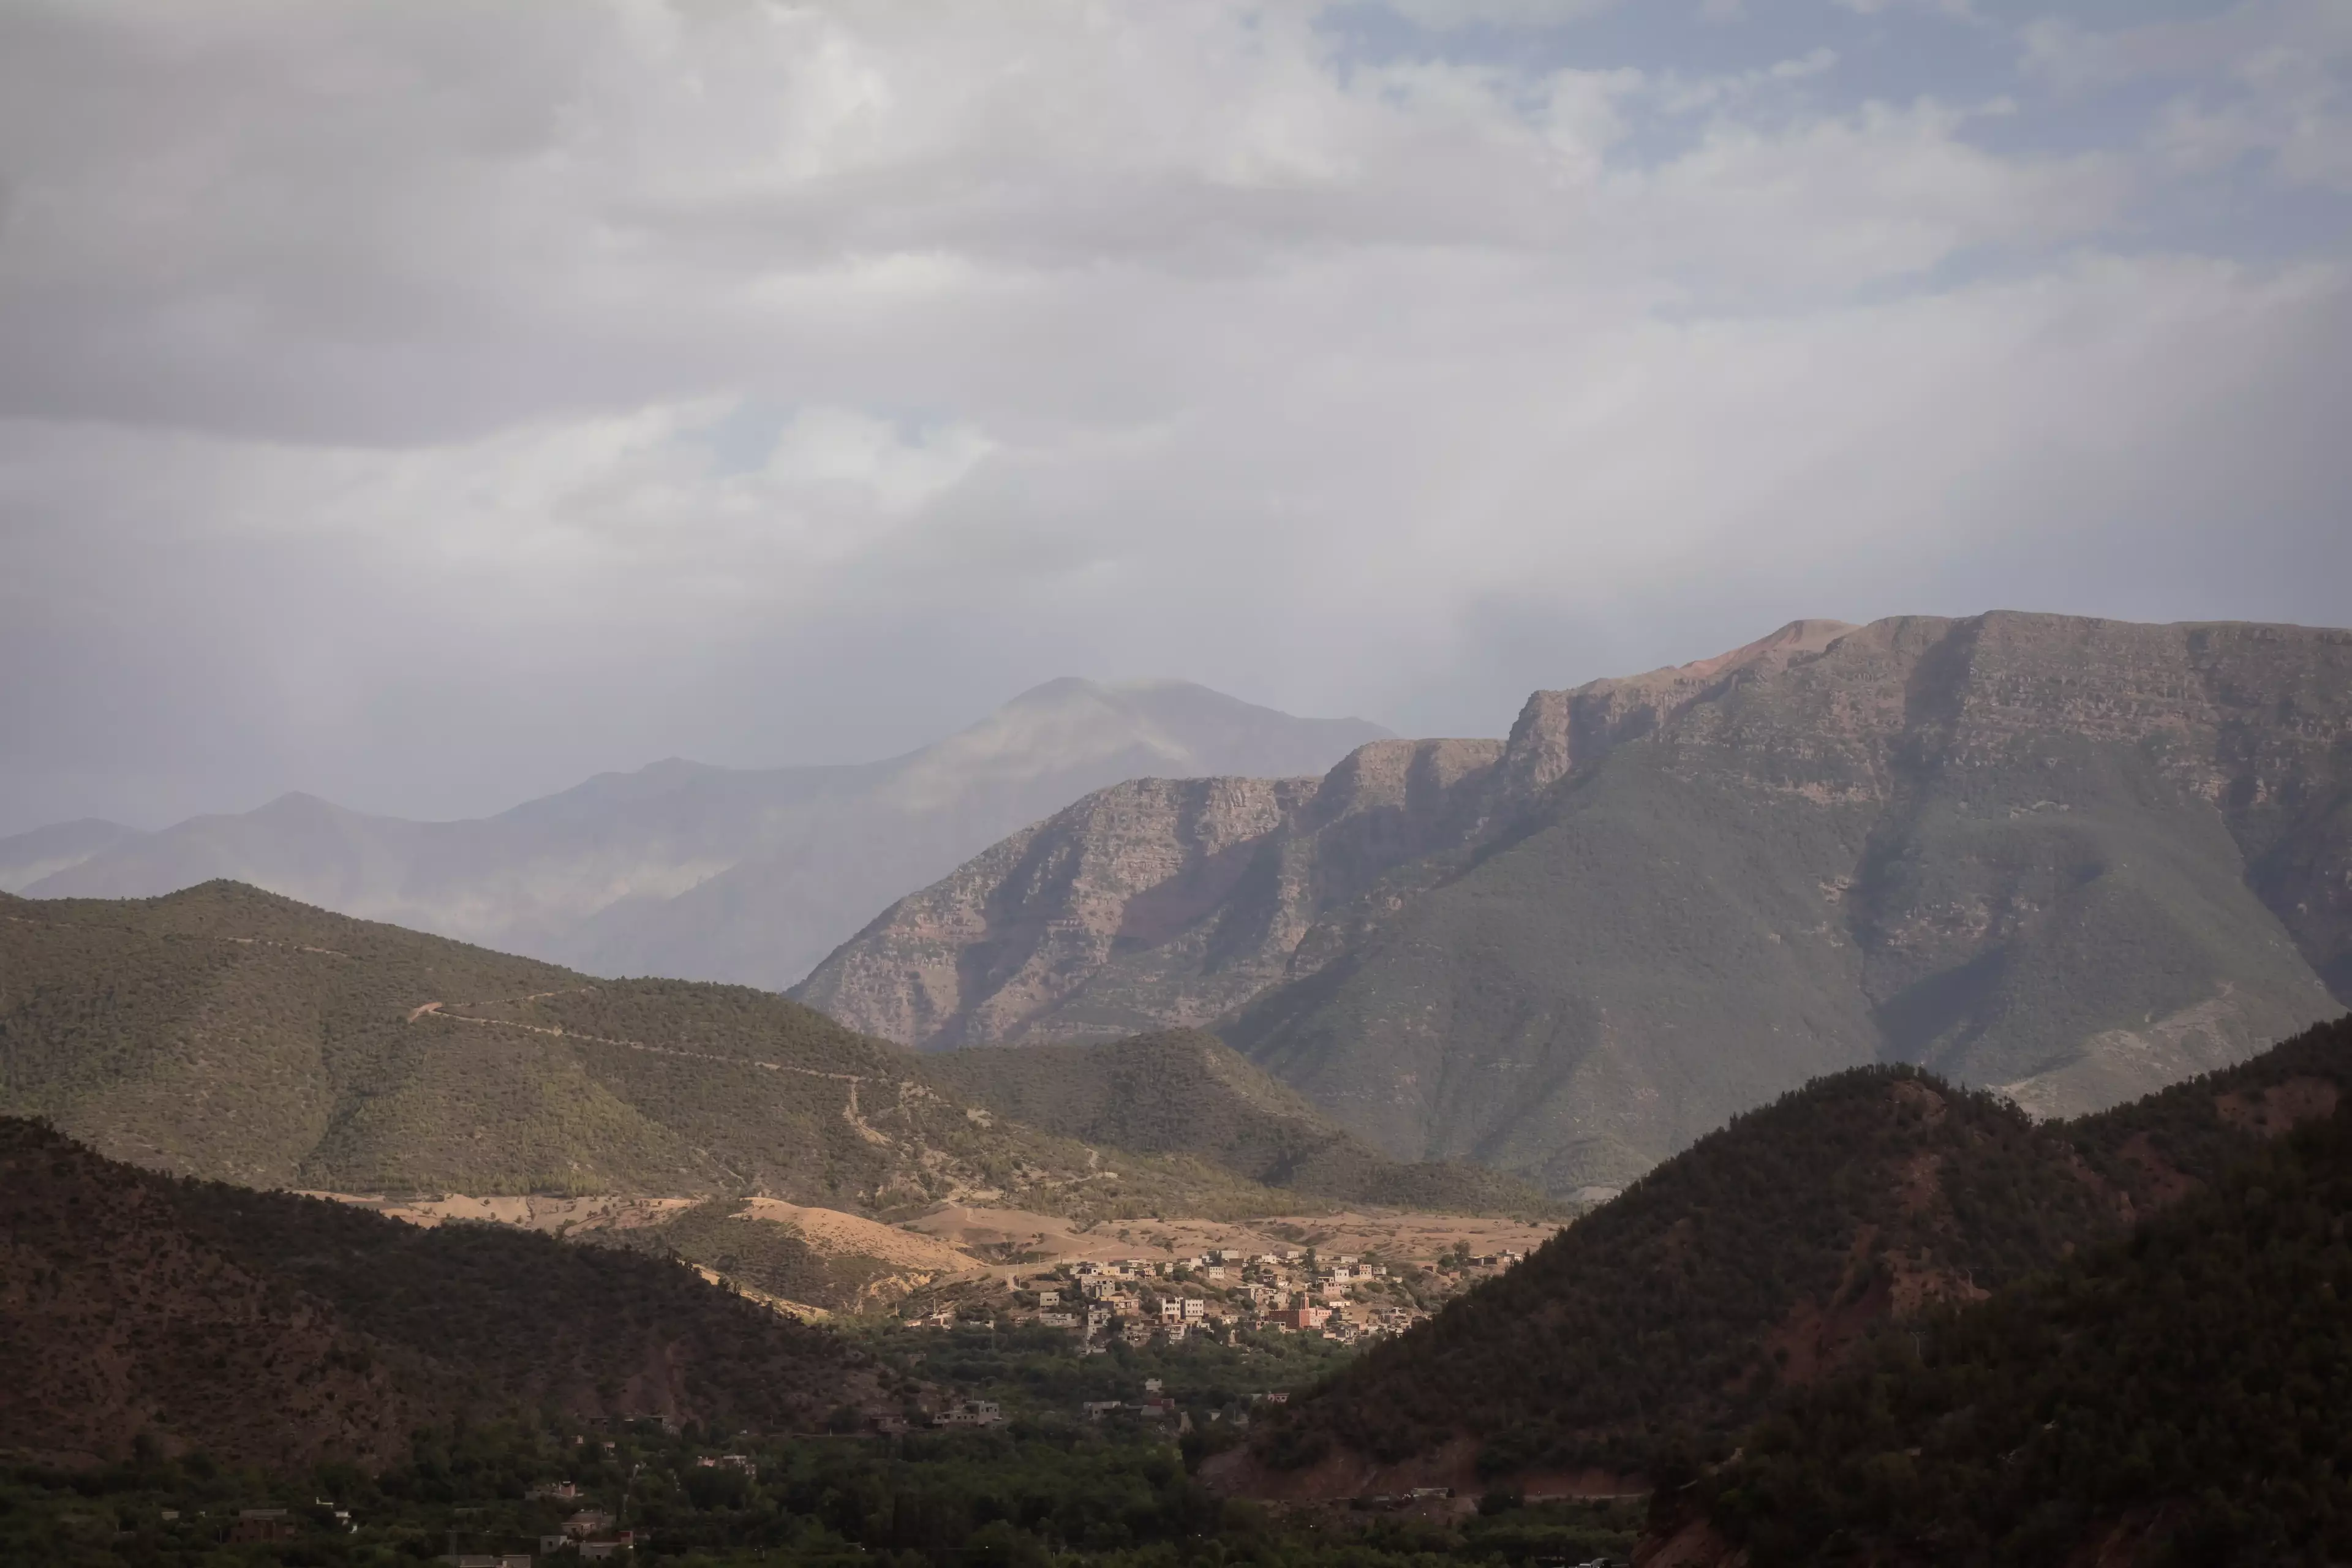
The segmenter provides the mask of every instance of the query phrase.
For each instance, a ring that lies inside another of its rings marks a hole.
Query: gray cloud
[[[2109,11],[2008,17],[1990,6],[1748,6],[1733,18],[1576,5],[1406,8],[979,5],[16,4],[0,6],[0,829],[93,812],[153,822],[302,787],[376,810],[467,813],[673,752],[742,763],[872,755],[915,744],[1045,676],[1178,673],[1299,711],[1358,711],[1409,731],[1496,731],[1528,688],[1714,652],[1789,618],[2020,605],[2137,616],[2352,619],[2337,367],[2352,345],[2338,188],[2349,44],[2326,0],[2218,6],[2140,26]],[[1903,44],[1958,30],[2004,73],[1921,86]]]

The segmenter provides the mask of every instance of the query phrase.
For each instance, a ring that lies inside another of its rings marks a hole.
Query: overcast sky
[[[851,3],[0,0],[0,833],[89,814],[150,826],[305,788],[366,810],[467,815],[672,753],[737,764],[863,759],[919,744],[1047,677],[1180,675],[1297,712],[1364,715],[1408,733],[1501,733],[1528,691],[1712,654],[1793,618],[2037,607],[2132,618],[2352,619],[2352,0],[1498,0]]]

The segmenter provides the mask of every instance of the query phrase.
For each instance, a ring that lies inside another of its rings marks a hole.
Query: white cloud
[[[670,751],[732,758],[887,751],[1047,674],[1184,674],[1304,710],[1358,710],[1412,726],[1494,729],[1529,686],[1713,650],[1790,615],[1924,608],[1955,581],[2021,601],[2046,577],[1998,563],[2026,537],[2090,551],[2125,519],[2191,534],[2198,474],[2220,475],[2294,527],[2343,460],[2284,436],[2315,364],[2347,343],[2344,279],[2326,262],[2263,268],[2121,245],[2151,173],[2130,145],[2045,156],[1990,143],[1979,100],[1857,92],[1851,61],[1785,37],[1736,70],[1445,54],[1346,57],[1307,5],[674,5],[638,0],[543,8],[58,3],[0,18],[0,145],[12,149],[0,270],[0,507],[13,572],[0,586],[0,659],[64,672],[0,697],[0,730],[32,739],[0,773],[0,814],[238,805],[297,783],[384,809],[477,809]],[[2253,125],[2178,115],[2176,156],[2255,137],[2294,178],[2333,181],[2331,78],[2287,73]],[[2192,612],[2213,575],[2162,577],[2162,551],[2139,551],[2089,608]],[[2048,33],[2037,71],[2089,82],[2150,42]],[[2194,89],[2242,111],[2252,51]],[[2282,605],[2317,579],[2253,565],[2242,579]],[[1498,28],[1592,9],[1453,8]]]
[[[1622,0],[1387,0],[1387,8],[1425,27],[1451,28],[1479,25],[1512,27],[1555,26],[1580,21],[1616,8]]]
[[[1975,18],[1978,14],[1972,0],[1832,0],[1838,7],[1865,16],[1906,11],[1913,11],[1957,18]]]
[[[2021,67],[2030,75],[2063,91],[2081,93],[2138,80],[2173,83],[2177,90],[2151,128],[2150,145],[2173,169],[2193,174],[2212,174],[2250,156],[2261,158],[2268,174],[2284,184],[2352,190],[2352,5],[2343,0],[2246,0],[2208,16],[2101,32],[2059,18],[2042,18],[2023,28]]]
[[[2234,63],[2232,91],[2188,93],[2173,100],[2157,128],[2157,146],[2179,166],[2195,173],[2212,172],[2251,153],[2265,155],[2273,176],[2285,184],[2321,185],[2352,193],[2352,86],[2336,62],[2299,48],[2279,47],[2251,54]]]

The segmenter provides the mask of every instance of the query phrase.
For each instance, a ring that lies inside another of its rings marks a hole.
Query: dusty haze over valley
[[[656,973],[781,987],[793,983],[878,910],[1000,837],[1094,788],[1141,774],[1272,774],[1321,770],[1381,730],[1360,721],[1297,720],[1175,680],[1107,686],[1067,678],[1026,692],[957,734],[905,756],[866,765],[759,771],[722,769],[674,758],[625,774],[606,774],[482,821],[420,823],[363,816],[312,796],[291,794],[242,816],[196,818],[149,836],[98,820],[64,824],[0,841],[0,889],[40,896],[148,897],[217,879],[236,879],[350,914],[388,920],[608,974]]]

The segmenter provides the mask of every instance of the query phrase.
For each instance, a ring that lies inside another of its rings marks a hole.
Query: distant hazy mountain
[[[1158,1026],[1204,1025],[1395,1159],[1475,1159],[1560,1190],[1624,1181],[1736,1114],[1820,1074],[1879,1060],[1917,1063],[2052,1115],[2081,1114],[2237,1059],[2352,1000],[2352,633],[2276,626],[2168,626],[2001,613],[1972,618],[1801,623],[1717,659],[1532,697],[1507,742],[1379,742],[1317,780],[1123,784],[1087,798],[907,899],[821,965],[794,994],[857,1028],[927,1047],[1092,1039]]]
[[[845,766],[731,771],[673,759],[628,774],[607,774],[488,819],[425,824],[354,813],[311,796],[291,794],[249,814],[195,818],[151,836],[100,823],[69,824],[0,841],[0,888],[40,897],[149,897],[217,879],[236,879],[347,914],[388,921],[608,974],[654,973],[779,987],[789,984],[896,898],[943,874],[992,842],[1105,784],[1144,775],[1284,774],[1320,771],[1382,731],[1360,721],[1298,719],[1179,681],[1108,685],[1063,679],[1028,691],[962,732],[897,760]]]
[[[137,830],[121,825],[95,818],[54,825],[0,839],[0,892],[19,893],[46,878],[81,864],[99,854],[142,836]]]

